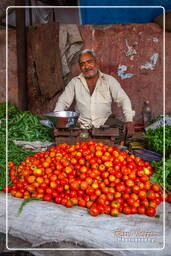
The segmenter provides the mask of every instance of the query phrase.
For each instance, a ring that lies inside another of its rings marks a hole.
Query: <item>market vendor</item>
[[[127,128],[128,135],[132,135],[134,130],[133,127],[133,113],[130,100],[127,95],[121,87],[119,83],[114,77],[107,74],[102,73],[98,68],[98,63],[96,55],[93,51],[89,49],[85,49],[80,53],[79,58],[79,65],[81,72],[81,74],[75,77],[69,82],[64,91],[59,98],[56,104],[54,111],[68,110],[75,98],[75,111],[80,113],[79,120],[78,120],[82,129],[88,129],[93,126],[97,128],[101,127],[105,124],[109,124],[111,127],[114,123],[114,115],[112,115],[112,100],[122,107],[123,112],[125,119],[124,127]]]

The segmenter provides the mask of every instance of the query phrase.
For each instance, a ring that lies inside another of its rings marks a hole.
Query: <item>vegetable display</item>
[[[20,140],[31,141],[36,140],[47,141],[45,140],[51,141],[52,139],[49,128],[45,127],[40,123],[40,119],[35,115],[29,112],[24,112],[20,111],[17,107],[8,104],[8,150],[6,147],[6,119],[5,121],[6,115],[6,103],[0,105],[0,161],[0,190],[1,192],[6,183],[6,150],[7,150],[8,158],[9,161],[13,161],[15,165],[18,165],[25,157],[33,154],[32,151],[24,149],[20,146],[15,145],[12,140]],[[10,179],[9,180],[9,184],[11,184]]]
[[[32,151],[24,149],[20,146],[15,145],[14,143],[10,141],[8,144],[8,156],[9,164],[13,161],[15,165],[19,165],[20,162],[27,156],[29,156],[33,154]],[[0,192],[6,184],[6,143],[4,135],[3,138],[1,135],[0,142]],[[10,178],[9,180],[9,186],[11,183]]]
[[[86,142],[80,142],[73,145],[61,144],[57,146],[52,146],[48,151],[33,153],[35,155],[26,157],[18,166],[11,162],[9,174],[13,185],[8,189],[12,196],[25,199],[34,198],[40,199],[69,207],[77,205],[83,207],[87,207],[91,216],[96,216],[102,213],[108,214],[112,216],[117,216],[121,213],[127,214],[145,214],[152,217],[156,215],[156,208],[164,198],[166,198],[158,184],[154,184],[149,180],[153,173],[153,169],[149,162],[143,161],[140,157],[136,157],[132,154],[130,155],[125,151],[121,151],[116,147],[111,147],[107,146],[102,143],[98,143],[91,141]]]
[[[8,138],[11,140],[33,141],[38,141],[36,140],[45,141],[52,141],[52,138],[50,134],[51,130],[50,128],[44,126],[40,123],[40,119],[35,115],[28,111],[24,111],[26,112],[20,112],[8,119]],[[0,125],[0,136],[6,133],[6,124],[5,120],[3,120]]]
[[[162,186],[163,186],[164,167],[163,160],[159,162],[157,162],[153,161],[151,164],[154,169],[154,172],[151,178],[151,181],[155,183],[157,183]],[[168,193],[169,192],[171,191],[171,154],[168,158],[167,160],[166,158],[165,165],[165,187]]]
[[[145,139],[146,137],[147,143],[150,149],[154,150],[156,152],[163,154],[163,127],[162,127],[155,129],[151,129],[147,130],[144,134]],[[171,126],[165,126],[165,149],[166,155],[170,154],[171,152]]]
[[[16,114],[20,112],[20,111],[17,107],[10,104],[8,104],[8,116],[9,118]],[[2,103],[4,104],[0,104],[0,119],[5,119],[6,117],[6,103]]]

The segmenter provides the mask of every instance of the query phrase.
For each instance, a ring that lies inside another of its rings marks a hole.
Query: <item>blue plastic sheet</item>
[[[163,14],[164,10],[167,12],[171,11],[171,0],[115,0],[80,0],[80,6],[116,6],[108,8],[107,7],[101,8],[81,8],[81,16],[82,24],[119,24],[140,23],[145,23],[152,22],[154,18],[158,16]],[[128,6],[121,8],[118,6]],[[139,8],[135,8],[136,5]],[[149,7],[142,7],[147,6]]]

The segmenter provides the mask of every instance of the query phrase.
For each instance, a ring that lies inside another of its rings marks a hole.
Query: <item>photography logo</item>
[[[115,229],[114,231],[113,229],[114,235],[114,237],[115,241],[120,242],[127,243],[129,242],[140,243],[144,242],[149,243],[154,243],[156,236],[158,236],[158,234],[157,232],[147,231],[143,231],[139,229],[126,232],[121,229]]]

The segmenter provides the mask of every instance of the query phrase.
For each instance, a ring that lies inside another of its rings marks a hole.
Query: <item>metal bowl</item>
[[[50,112],[43,115],[48,119],[48,120],[52,122],[54,127],[59,128],[66,128],[75,127],[76,124],[79,116],[79,113],[70,111],[58,111],[54,112]]]

